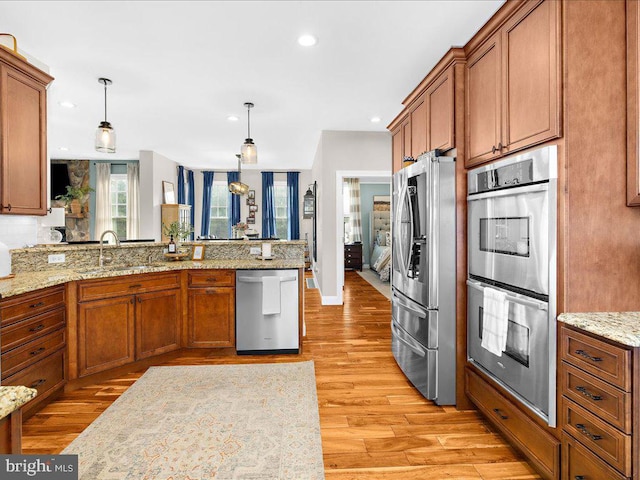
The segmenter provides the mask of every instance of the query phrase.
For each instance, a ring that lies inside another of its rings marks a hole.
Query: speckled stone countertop
[[[189,269],[235,269],[239,270],[252,269],[290,269],[305,268],[304,259],[286,259],[260,260],[253,257],[246,259],[222,259],[198,261],[178,261],[154,263],[150,265],[145,265],[140,268],[131,268],[120,266],[100,268],[96,266],[87,266],[86,268],[47,270],[25,273],[18,273],[11,279],[0,280],[0,299],[52,286],[63,284],[70,281],[84,280],[138,274]]]
[[[37,390],[23,386],[0,386],[0,419],[5,418],[37,395]]]
[[[617,342],[630,347],[640,347],[640,312],[603,312],[601,313],[564,313],[558,316],[559,321],[583,330]]]

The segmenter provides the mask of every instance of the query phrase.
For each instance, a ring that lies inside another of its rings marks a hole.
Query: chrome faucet
[[[105,263],[106,264],[112,263],[113,257],[110,255],[106,257],[103,253],[103,244],[104,238],[106,234],[110,233],[115,237],[116,246],[120,246],[120,242],[118,236],[116,232],[112,230],[105,230],[100,237],[100,244],[99,263],[99,267],[103,267]]]

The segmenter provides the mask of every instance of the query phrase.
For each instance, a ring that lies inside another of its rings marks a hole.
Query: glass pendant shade
[[[104,121],[100,123],[100,124],[96,131],[95,143],[95,147],[96,151],[107,153],[115,153],[116,149],[116,135],[115,131],[109,122]]]
[[[116,153],[116,138],[115,131],[111,125],[107,120],[107,86],[112,84],[112,80],[105,78],[99,78],[98,82],[104,86],[104,121],[101,121],[96,132],[95,143],[95,148],[97,152],[112,153]]]
[[[247,138],[241,148],[242,162],[245,164],[257,164],[257,148],[252,139],[251,138]]]

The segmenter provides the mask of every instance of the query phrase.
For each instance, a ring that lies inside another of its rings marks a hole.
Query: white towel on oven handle
[[[508,317],[509,303],[506,298],[506,293],[486,286],[483,293],[483,320],[482,339],[481,346],[490,352],[500,357],[506,348],[508,325]]]

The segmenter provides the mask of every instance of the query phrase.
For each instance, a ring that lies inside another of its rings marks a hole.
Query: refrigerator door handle
[[[439,220],[438,216],[439,180],[439,166],[438,162],[431,162],[429,171],[430,177],[428,180],[429,195],[428,216],[428,231],[427,236],[428,240],[427,247],[428,262],[429,266],[428,271],[428,304],[429,308],[437,308],[438,300],[438,269],[439,269],[437,252],[439,251],[438,238],[438,224]]]
[[[402,222],[402,214],[404,210],[405,192],[407,187],[405,182],[402,186],[398,196],[398,210],[394,220],[395,220],[395,231],[398,232],[397,237],[397,241],[393,244],[397,244],[399,260],[398,265],[401,270],[401,274],[403,278],[407,275],[403,244],[405,240],[402,236],[402,230],[401,226]]]
[[[424,318],[427,318],[428,314],[427,310],[418,308],[411,305],[405,300],[398,296],[394,292],[393,297],[393,301],[401,308],[417,315]]]
[[[405,196],[407,203],[409,212],[410,222],[409,250],[405,264],[405,275],[409,270],[412,259],[413,254],[414,238],[414,234],[415,228],[414,223],[415,219],[414,216],[413,207],[410,196],[409,191],[409,187],[408,184],[405,188]]]
[[[414,344],[404,339],[399,332],[393,321],[391,323],[392,336],[393,334],[398,341],[399,341],[412,351],[417,355],[421,357],[426,357],[426,351]]]

